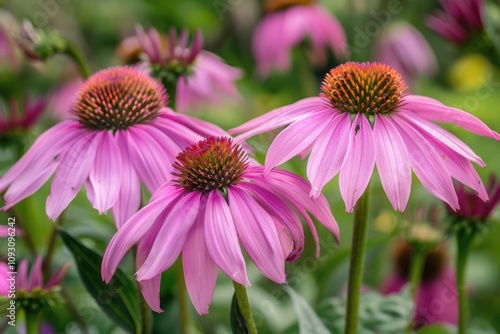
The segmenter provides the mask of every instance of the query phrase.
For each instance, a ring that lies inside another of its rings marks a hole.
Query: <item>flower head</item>
[[[376,63],[345,63],[331,70],[327,75],[322,86],[323,92],[320,97],[307,98],[259,117],[231,130],[230,133],[244,133],[234,139],[238,142],[256,134],[288,125],[273,141],[266,156],[266,173],[296,155],[310,153],[307,169],[307,176],[312,185],[311,196],[318,196],[326,183],[339,173],[340,190],[348,212],[352,212],[354,206],[365,190],[376,164],[382,185],[394,209],[404,211],[410,194],[412,169],[428,191],[449,204],[454,209],[460,208],[451,177],[475,190],[481,199],[486,200],[488,196],[480,178],[470,162],[485,166],[482,160],[462,141],[437,125],[433,121],[453,123],[480,135],[500,140],[500,134],[490,129],[476,117],[461,110],[448,107],[433,99],[405,93],[406,85],[400,74],[388,66]]]
[[[122,225],[139,208],[141,197],[141,180],[152,193],[162,184],[172,178],[170,167],[176,156],[184,147],[205,137],[224,135],[224,131],[215,126],[174,112],[166,107],[167,95],[161,84],[139,70],[127,67],[116,67],[97,72],[84,83],[77,94],[71,107],[73,118],[59,123],[42,134],[28,151],[0,180],[0,191],[7,189],[4,197],[6,202],[4,209],[8,209],[37,190],[55,173],[45,210],[51,220],[55,220],[77,194],[84,182],[89,200],[100,213],[112,209],[117,227]]]
[[[444,38],[456,44],[465,44],[474,36],[483,31],[483,20],[481,10],[482,4],[482,0],[464,0],[460,1],[448,0],[440,0],[443,10],[437,10],[433,15],[428,17],[427,24],[433,30]]]
[[[331,49],[338,58],[343,58],[347,51],[346,37],[343,28],[332,15],[313,0],[267,0],[264,5],[265,16],[259,23],[255,30],[252,42],[252,50],[257,63],[259,74],[263,77],[267,77],[273,68],[283,72],[290,68],[290,55],[293,48],[306,39],[310,39],[313,54],[324,54],[327,48]]]
[[[474,223],[486,221],[491,215],[496,206],[500,203],[500,181],[492,174],[486,187],[489,198],[489,201],[485,202],[481,200],[477,193],[472,191],[468,190],[461,184],[457,186],[458,200],[460,205],[460,209],[455,211],[448,206],[447,207],[449,215],[456,220],[468,220]]]
[[[150,75],[157,79],[167,87],[176,84],[176,110],[182,112],[194,107],[208,103],[215,104],[220,101],[240,98],[234,82],[241,77],[241,71],[225,64],[221,58],[214,54],[203,50],[203,42],[201,32],[197,30],[190,45],[188,45],[188,34],[187,30],[182,31],[181,35],[177,36],[175,29],[171,29],[168,38],[164,38],[157,30],[150,28],[146,33],[141,27],[137,27],[137,38],[147,59],[147,64],[150,70]]]
[[[188,292],[198,313],[207,313],[215,287],[218,267],[235,282],[249,286],[245,263],[239,244],[240,242],[248,255],[265,276],[278,283],[286,282],[284,260],[293,261],[302,253],[304,245],[304,234],[298,213],[307,221],[317,242],[318,238],[315,227],[306,211],[310,212],[339,239],[339,231],[325,198],[321,196],[314,200],[308,196],[309,187],[306,181],[291,173],[277,169],[263,177],[263,167],[247,162],[247,157],[240,146],[235,144],[228,138],[210,138],[188,147],[178,156],[174,166],[175,179],[163,185],[153,196],[150,202],[121,227],[111,241],[103,257],[102,274],[104,280],[109,282],[120,262],[130,248],[137,244],[137,278],[144,296],[152,309],[160,313],[159,296],[161,274],[173,264],[182,252],[182,261]]]
[[[24,111],[21,111],[21,107],[17,101],[13,100],[10,102],[8,108],[4,108],[0,103],[0,138],[5,139],[20,132],[26,132],[33,126],[36,124],[42,115],[46,105],[45,101],[42,99],[30,99],[26,98],[23,102],[23,107]]]
[[[377,40],[374,47],[373,55],[373,59],[381,63],[388,65],[393,68],[401,74],[407,83],[411,84],[416,77],[421,76],[431,76],[436,72],[437,66],[437,61],[434,53],[426,40],[419,31],[409,24],[405,22],[397,22],[384,31]]]

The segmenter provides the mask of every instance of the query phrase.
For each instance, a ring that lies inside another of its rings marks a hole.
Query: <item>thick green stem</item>
[[[140,305],[142,320],[142,332],[140,332],[144,334],[148,334],[152,333],[152,321],[153,323],[152,313],[150,308],[143,296],[141,293],[140,300]],[[139,290],[140,290],[139,282],[137,282]]]
[[[42,321],[42,313],[39,311],[36,312],[25,312],[25,314],[26,334],[39,334]]]
[[[177,297],[179,309],[180,329],[180,334],[189,334],[189,307],[187,298],[187,294],[184,275],[183,268],[180,262],[179,262],[175,269],[176,269],[177,291]]]
[[[419,247],[414,247],[410,267],[409,279],[411,292],[415,307],[416,307],[417,295],[421,280],[424,266],[425,262],[425,256],[426,254],[424,250]],[[413,321],[413,317],[412,317],[409,322],[408,328],[406,333],[412,333],[414,319]]]
[[[257,331],[253,316],[245,287],[238,283],[233,281],[233,286],[234,286],[237,303],[242,315],[245,320],[249,334],[257,334]]]
[[[64,216],[65,212],[63,211],[55,222],[49,243],[47,247],[47,250],[45,258],[43,262],[42,269],[43,274],[46,279],[51,276],[51,268],[53,256],[56,248],[56,244],[59,226],[60,228],[63,224]]]
[[[458,298],[459,308],[459,315],[458,334],[465,334],[466,330],[468,313],[467,302],[466,287],[465,276],[467,260],[470,248],[470,246],[474,236],[474,233],[464,231],[460,230],[456,235],[457,241],[456,270],[456,278]]]
[[[369,195],[370,190],[368,186],[365,192],[358,201],[354,209],[353,231],[350,262],[348,285],[347,304],[346,317],[345,334],[357,334],[357,328],[359,308],[359,303],[362,280],[365,255],[368,225]]]
[[[83,54],[75,45],[75,44],[69,41],[66,41],[66,48],[64,53],[73,59],[78,65],[80,69],[83,78],[86,79],[91,75],[90,67],[89,67],[87,62]]]

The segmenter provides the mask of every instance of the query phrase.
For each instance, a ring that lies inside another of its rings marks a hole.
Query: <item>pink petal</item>
[[[177,259],[183,247],[189,231],[195,220],[198,215],[200,200],[200,194],[197,192],[189,192],[179,199],[169,210],[165,210],[166,216],[164,221],[160,223],[161,227],[157,234],[153,245],[146,260],[137,272],[137,280],[141,281],[153,278],[168,269]]]
[[[406,207],[410,194],[411,188],[411,172],[410,159],[405,144],[398,131],[389,118],[387,120],[383,114],[375,118],[375,122],[373,130],[373,136],[377,152],[376,161],[377,168],[382,185],[394,209],[404,211]]]
[[[311,184],[311,190],[310,195],[317,198],[321,193],[323,187],[329,181],[339,172],[344,162],[348,146],[351,121],[350,116],[347,112],[342,114],[338,113],[329,123],[314,143],[307,165],[307,176]]]
[[[371,178],[376,158],[376,149],[370,124],[364,114],[357,114],[351,127],[350,136],[350,142],[347,154],[339,176],[339,184],[342,197],[346,205],[346,212],[352,212],[357,201],[363,194]]]
[[[205,242],[204,221],[204,212],[200,212],[187,238],[182,251],[182,261],[186,284],[188,293],[197,312],[201,315],[208,314],[208,308],[212,300],[215,288],[217,277],[217,267],[210,256]],[[203,208],[205,203],[201,203]]]
[[[307,148],[310,144],[314,142],[319,135],[328,124],[333,115],[329,109],[320,113],[312,115],[309,118],[300,120],[293,123],[284,130],[275,138],[270,147],[266,156],[266,164],[265,173],[267,173],[273,168],[285,162]]]
[[[459,139],[447,131],[435,124],[421,117],[417,114],[408,110],[401,108],[398,113],[398,116],[406,120],[406,122],[421,132],[425,132],[436,140],[453,150],[467,159],[476,163],[485,168],[485,165],[481,158],[474,153],[471,148],[464,143]]]
[[[58,269],[51,277],[47,282],[45,285],[44,289],[50,289],[55,286],[60,285],[67,273],[70,268],[70,263],[66,262],[58,268]]]
[[[95,157],[97,145],[96,140],[99,137],[94,133],[89,133],[76,140],[72,145],[71,150],[67,150],[63,155],[59,166],[52,181],[51,190],[46,202],[46,211],[50,219],[55,220],[69,204],[77,194],[85,181],[89,175]]]
[[[93,198],[92,205],[101,214],[107,211],[115,204],[118,199],[120,191],[120,184],[122,177],[122,157],[116,139],[110,131],[102,131],[98,133],[96,140],[97,144],[97,149],[94,163],[90,171],[89,178],[90,183],[93,189]]]
[[[42,265],[42,258],[41,256],[37,256],[34,264],[32,265],[29,278],[28,286],[28,290],[31,290],[35,288],[35,287],[42,288],[43,284]]]
[[[228,133],[235,134],[245,132],[235,138],[235,142],[241,142],[254,135],[276,129],[289,124],[297,120],[305,118],[311,114],[319,111],[325,109],[325,101],[319,97],[305,98],[293,104],[292,104],[274,110],[251,120],[238,127],[229,130]]]
[[[429,98],[421,99],[420,96],[409,95],[404,97],[404,101],[402,103],[406,102],[405,107],[410,110],[429,120],[438,122],[453,123],[467,130],[480,135],[498,140],[500,140],[500,134],[492,130],[478,118],[468,113],[458,109],[441,105],[435,103],[429,102]]]
[[[205,237],[207,248],[211,257],[217,265],[223,271],[233,280],[245,286],[250,285],[247,277],[244,259],[238,242],[238,238],[232,217],[228,205],[222,195],[217,191],[211,191],[208,196],[205,212]]]
[[[440,156],[427,140],[401,118],[394,114],[393,119],[406,146],[410,155],[410,160],[412,168],[419,179],[427,190],[440,199],[446,202],[453,208],[459,208],[458,199],[449,174]]]
[[[252,260],[261,271],[266,276],[277,283],[286,283],[283,252],[281,246],[274,222],[272,218],[249,194],[236,186],[228,188],[228,196],[229,206],[241,243]]]
[[[102,277],[106,282],[110,281],[119,264],[129,249],[140,241],[149,232],[159,215],[172,203],[176,203],[184,191],[170,184],[165,191],[165,196],[152,201],[130,218],[117,232],[113,237],[108,245],[103,258],[101,270]]]
[[[19,290],[23,290],[27,291],[29,290],[28,279],[28,262],[26,259],[22,259],[18,267],[16,268],[17,272],[16,279],[16,289]]]
[[[139,177],[133,167],[133,163],[129,154],[127,144],[127,136],[123,134],[123,131],[117,131],[115,135],[117,143],[121,153],[122,161],[121,169],[122,171],[120,189],[116,203],[112,208],[114,218],[117,228],[120,228],[133,214],[139,210],[141,199],[141,189]]]
[[[205,138],[210,137],[214,137],[227,136],[227,134],[224,130],[217,126],[212,124],[189,116],[171,111],[171,109],[165,109],[161,116],[177,123],[181,124],[193,132]]]

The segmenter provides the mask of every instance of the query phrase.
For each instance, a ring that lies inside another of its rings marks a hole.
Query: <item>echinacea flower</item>
[[[434,324],[449,324],[456,325],[458,321],[458,299],[456,293],[456,283],[454,275],[454,270],[449,266],[444,247],[441,246],[427,252],[423,269],[421,283],[418,288],[416,299],[416,305],[414,327],[417,328]],[[413,251],[413,247],[404,241],[400,241],[394,254],[395,272],[390,275],[383,283],[382,292],[385,294],[398,293],[408,282],[411,262]]]
[[[488,196],[483,184],[470,162],[485,166],[482,160],[464,143],[449,132],[436,125],[434,121],[452,123],[477,134],[500,140],[500,135],[489,128],[476,117],[461,110],[446,106],[434,99],[405,93],[406,85],[400,74],[388,66],[377,63],[357,63],[349,62],[336,67],[327,74],[322,85],[322,94],[318,97],[307,98],[260,116],[228,132],[244,133],[235,138],[236,142],[260,133],[288,125],[273,141],[267,153],[265,165],[265,173],[296,155],[310,153],[307,168],[307,176],[312,185],[311,196],[318,196],[326,183],[339,173],[340,191],[348,212],[352,212],[354,206],[366,189],[376,164],[382,185],[394,209],[404,211],[410,194],[412,170],[428,191],[455,209],[460,208],[451,177],[475,190],[481,199],[487,200]]]
[[[290,57],[292,49],[306,39],[310,41],[313,54],[325,54],[328,48],[332,50],[337,58],[341,59],[346,55],[347,51],[346,37],[343,29],[339,22],[325,9],[313,0],[266,0],[264,7],[265,15],[256,28],[252,39],[252,50],[257,63],[258,72],[261,77],[267,77],[273,68],[282,72],[287,71],[290,67]]]
[[[440,0],[442,10],[438,10],[432,15],[427,18],[426,22],[429,27],[444,38],[456,44],[462,44],[467,43],[470,39],[472,37],[483,31],[482,0],[463,0],[459,1],[451,0]]]
[[[485,202],[474,192],[465,189],[464,185],[457,185],[458,201],[459,201],[460,209],[455,211],[447,207],[449,215],[455,219],[462,220],[462,219],[469,220],[473,222],[484,222],[490,217],[493,211],[500,202],[500,181],[493,175],[491,175],[489,181],[486,186],[487,192],[489,197],[489,201]]]
[[[422,34],[410,24],[403,21],[393,24],[383,32],[377,40],[374,47],[373,54],[373,59],[378,62],[390,66],[400,73],[408,84],[411,84],[416,77],[423,76],[431,76],[436,73],[437,67],[437,61],[434,52]]]
[[[3,106],[0,102],[0,139],[15,134],[20,131],[28,131],[32,126],[36,124],[42,115],[46,105],[45,100],[40,98],[36,99],[31,99],[25,98],[21,106],[16,100],[11,100],[8,106]]]
[[[136,265],[138,269],[136,277],[140,284],[143,295],[152,309],[160,313],[159,295],[161,273],[169,269],[182,252],[182,262],[188,292],[199,315],[207,313],[215,287],[218,267],[234,281],[245,286],[249,285],[245,263],[239,243],[263,274],[277,283],[286,283],[284,260],[292,261],[301,254],[304,244],[304,236],[299,214],[305,219],[312,231],[318,247],[318,236],[307,210],[332,232],[338,241],[339,235],[338,227],[323,196],[313,199],[308,196],[309,186],[306,181],[287,171],[276,169],[266,176],[262,175],[264,168],[253,163],[247,163],[247,157],[240,146],[225,137],[215,138],[211,137],[187,148],[179,154],[175,163],[175,179],[162,186],[153,196],[150,202],[130,219],[113,237],[104,255],[102,266],[102,278],[109,282],[123,257],[130,248],[138,244]]]
[[[175,29],[171,29],[168,39],[162,38],[161,34],[155,29],[149,28],[146,34],[141,27],[137,27],[137,37],[147,60],[151,75],[167,86],[177,83],[176,88],[176,102],[175,111],[185,112],[195,107],[209,103],[214,105],[222,101],[237,100],[240,96],[234,82],[242,76],[241,70],[228,65],[218,56],[210,52],[202,50],[203,46],[202,36],[200,31],[195,32],[191,45],[188,47],[188,33],[186,29],[178,37]]]
[[[139,70],[127,67],[116,67],[97,72],[86,81],[78,93],[71,108],[73,119],[63,121],[42,134],[28,151],[0,180],[0,191],[7,189],[4,197],[6,202],[4,211],[34,193],[55,173],[46,205],[46,211],[50,219],[55,220],[74,198],[85,183],[89,200],[101,214],[112,208],[117,228],[139,209],[141,197],[140,180],[151,193],[171,178],[169,167],[177,154],[186,146],[205,137],[224,134],[222,130],[213,125],[174,112],[167,108],[167,94],[161,84]]]

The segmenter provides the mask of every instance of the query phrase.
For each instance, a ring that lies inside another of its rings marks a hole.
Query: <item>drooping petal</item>
[[[261,271],[266,276],[277,283],[286,283],[283,252],[281,246],[274,222],[271,216],[245,191],[235,186],[228,189],[228,196],[229,206],[241,243],[252,260]]]
[[[215,125],[208,122],[203,121],[190,116],[174,112],[170,109],[165,108],[161,116],[167,119],[169,119],[184,126],[195,133],[196,133],[205,138],[214,137],[227,136],[227,133],[219,127]]]
[[[129,249],[140,241],[150,230],[158,217],[163,211],[168,209],[171,204],[177,202],[179,197],[182,196],[183,191],[170,184],[162,197],[152,201],[146,206],[130,218],[117,232],[113,237],[108,245],[103,258],[101,270],[102,277],[106,282],[110,281],[119,264]]]
[[[200,212],[195,222],[190,231],[183,248],[182,253],[182,261],[187,291],[196,310],[199,315],[208,314],[208,308],[212,300],[215,288],[217,277],[217,267],[210,256],[205,242],[204,219],[204,211],[205,203],[200,203]]]
[[[377,169],[379,174],[382,185],[394,209],[404,211],[406,207],[410,194],[411,188],[411,170],[410,159],[404,142],[395,126],[392,124],[390,119],[386,119],[385,116],[376,117],[373,131],[373,135],[377,153],[376,160]]]
[[[50,219],[55,220],[69,204],[77,194],[85,181],[88,177],[95,157],[97,147],[96,142],[97,136],[93,133],[89,133],[76,140],[69,151],[68,149],[63,155],[60,163],[53,179],[50,192],[46,202],[46,212]]]
[[[42,288],[43,284],[42,265],[42,258],[41,256],[37,256],[34,263],[31,268],[28,284],[28,290],[31,290],[35,288],[35,287]]]
[[[285,162],[307,148],[310,144],[314,142],[319,135],[328,124],[331,118],[333,117],[331,111],[327,110],[305,119],[292,123],[277,136],[272,143],[266,155],[265,169],[265,173],[267,173],[273,168]]]
[[[91,201],[92,205],[101,214],[109,210],[116,202],[119,196],[123,165],[121,153],[115,138],[111,132],[106,131],[102,131],[97,134],[96,143],[97,149],[94,162],[89,175],[89,182],[93,189],[93,197]]]
[[[50,289],[55,286],[60,285],[67,273],[70,268],[70,263],[66,262],[58,268],[58,269],[50,278],[47,282],[44,287],[46,289]]]
[[[325,109],[325,101],[319,97],[308,98],[303,99],[293,104],[281,107],[258,117],[251,120],[235,128],[229,130],[228,133],[232,134],[243,133],[235,138],[235,142],[241,142],[257,134],[276,129],[289,124],[295,121],[306,117],[313,113]]]
[[[459,209],[458,199],[449,173],[441,158],[436,151],[423,136],[418,133],[414,128],[406,123],[406,121],[394,114],[393,119],[408,150],[412,168],[419,179],[427,190],[440,199],[448,203],[452,208]]]
[[[16,289],[19,290],[27,290],[29,289],[28,280],[28,263],[27,259],[22,259],[17,268],[16,285]]]
[[[371,178],[376,158],[376,149],[370,124],[364,114],[358,114],[354,120],[350,132],[350,141],[348,151],[344,163],[340,172],[339,181],[340,192],[345,203],[347,212],[352,212],[355,205],[358,200],[363,194]]]
[[[403,98],[402,104],[406,102],[405,108],[410,110],[429,120],[440,122],[451,123],[455,124],[467,130],[480,135],[498,140],[500,140],[500,134],[492,130],[478,118],[462,110],[442,105],[435,103],[429,102],[429,98],[421,99],[421,96],[408,95]]]
[[[189,231],[199,213],[200,195],[198,192],[189,192],[182,197],[175,205],[171,207],[165,219],[162,223],[148,256],[144,263],[137,272],[137,277],[138,281],[150,279],[160,274],[169,268],[177,259],[183,247]]]
[[[315,197],[319,196],[324,185],[334,177],[340,170],[343,165],[348,146],[351,121],[348,113],[338,113],[329,123],[314,143],[307,165],[307,176],[311,184],[311,196]]]
[[[139,209],[141,200],[141,187],[139,178],[133,166],[130,155],[128,151],[127,136],[123,134],[123,131],[117,131],[115,135],[117,144],[121,153],[122,161],[121,171],[122,170],[120,189],[116,203],[112,208],[112,211],[116,226],[119,228]]]
[[[208,196],[205,211],[205,237],[207,248],[211,257],[217,265],[223,271],[233,280],[245,286],[250,285],[247,276],[245,262],[238,242],[238,238],[232,217],[228,205],[222,195],[217,191],[211,191]]]

